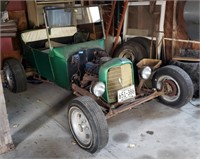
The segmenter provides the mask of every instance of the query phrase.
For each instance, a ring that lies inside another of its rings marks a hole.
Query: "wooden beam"
[[[7,113],[6,108],[5,100],[2,86],[1,73],[0,76],[0,154],[7,152],[14,149],[14,145],[11,137],[9,124],[8,117]]]
[[[195,62],[200,62],[200,59],[198,58],[184,57],[173,57],[172,60],[179,61],[189,61],[192,62],[190,61]]]
[[[172,28],[173,26],[172,35],[172,39],[176,39],[175,38],[177,34],[177,30],[176,15],[177,11],[175,10],[177,10],[176,5],[177,7],[177,0],[174,0],[174,4],[173,15],[173,24]],[[172,43],[172,57],[174,57],[175,51],[176,41],[173,40]]]

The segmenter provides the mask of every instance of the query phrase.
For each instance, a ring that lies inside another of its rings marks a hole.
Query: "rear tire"
[[[181,107],[187,103],[188,103],[191,98],[192,98],[194,90],[192,81],[188,74],[182,69],[176,66],[170,65],[168,65],[157,70],[154,75],[153,78],[153,87],[157,89],[157,90],[161,90],[162,88],[163,87],[165,91],[165,94],[161,96],[158,97],[158,98],[162,104],[168,105],[172,107],[177,108]]]
[[[104,147],[105,147],[108,141],[108,128],[106,119],[99,105],[91,98],[86,96],[82,96],[82,97],[75,98],[70,104],[68,110],[68,118],[70,129],[74,138],[79,146],[85,150],[91,153],[93,153],[100,150]]]
[[[11,58],[5,60],[3,66],[4,76],[6,83],[6,85],[11,92],[16,93],[22,92],[26,90],[27,88],[27,84],[26,75],[24,69],[22,65],[17,59]]]

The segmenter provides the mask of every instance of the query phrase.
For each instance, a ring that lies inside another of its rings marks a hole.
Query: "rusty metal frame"
[[[75,94],[77,96],[88,96],[92,98],[101,106],[107,109],[111,108],[110,107],[110,105],[105,102],[99,98],[98,98],[83,88],[82,88],[77,85],[73,83],[72,86],[73,94]]]
[[[124,104],[117,108],[113,110],[111,108],[108,114],[106,114],[106,118],[108,119],[114,116],[118,115],[118,114],[128,110],[130,110],[135,107],[141,104],[151,100],[155,98],[164,94],[164,91],[155,91],[155,92],[145,97],[141,98],[138,99],[131,103],[128,103]]]
[[[102,107],[107,110],[106,113],[106,119],[108,119],[114,116],[118,115],[118,114],[131,109],[141,104],[151,100],[159,96],[164,95],[164,89],[163,89],[160,91],[155,91],[149,95],[144,97],[141,97],[133,101],[134,100],[128,100],[127,102],[114,104],[109,104],[105,102],[99,98],[98,98],[91,93],[84,89],[73,83],[72,85],[72,89],[73,93],[77,96],[88,96],[92,98]]]

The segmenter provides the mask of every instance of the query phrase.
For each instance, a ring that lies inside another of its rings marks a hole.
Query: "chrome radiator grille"
[[[110,101],[115,102],[117,101],[117,91],[121,89],[129,86],[132,85],[133,81],[132,76],[132,72],[131,65],[129,64],[125,64],[118,67],[111,68],[108,72],[108,96]]]

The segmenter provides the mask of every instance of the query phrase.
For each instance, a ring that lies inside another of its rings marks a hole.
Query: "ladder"
[[[110,31],[110,29],[113,19],[115,9],[116,5],[116,0],[114,0],[112,4],[111,13],[110,11],[109,21],[106,27],[106,38],[107,38]]]
[[[125,16],[126,11],[128,6],[128,0],[124,0],[123,6],[122,7],[123,9],[121,15],[120,13],[121,18],[120,16],[120,21],[117,28],[116,27],[117,33],[112,49],[110,55],[112,56],[113,53],[118,43],[119,38],[122,28]],[[116,7],[116,0],[114,0],[112,5],[110,19],[109,17],[109,22],[106,28],[106,37],[108,36],[112,22],[114,16],[114,12]]]

